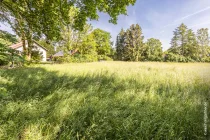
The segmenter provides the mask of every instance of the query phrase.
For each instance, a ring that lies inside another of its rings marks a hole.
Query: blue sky
[[[188,27],[192,29],[196,32],[200,28],[204,27],[210,29],[210,0],[138,0],[134,6],[129,6],[127,10],[128,10],[128,16],[122,15],[119,16],[117,25],[114,25],[108,22],[109,16],[103,13],[99,13],[100,19],[97,21],[90,21],[94,28],[100,28],[107,31],[111,33],[112,37],[112,41],[115,41],[118,34],[122,28],[127,29],[132,24],[138,23],[142,28],[145,38],[145,42],[149,38],[156,38],[161,40],[164,51],[170,47],[170,41],[173,35],[174,29],[182,23],[185,23]],[[7,26],[0,24],[0,29],[12,32],[9,26]]]
[[[143,33],[145,37],[145,42],[149,38],[156,38],[161,40],[164,51],[170,47],[170,41],[173,35],[173,30],[177,27],[182,23],[185,23],[188,27],[192,29],[196,32],[200,28],[204,27],[210,29],[210,0],[137,0],[136,5],[128,7],[128,16],[121,15],[118,20],[118,24],[115,25],[108,23],[109,17],[107,14],[100,13],[100,17],[99,21],[93,21],[91,22],[94,28],[100,28],[107,31],[111,33],[113,42],[114,40],[115,42],[117,34],[118,34],[122,28],[127,29],[131,24],[135,24],[137,23],[142,27]]]

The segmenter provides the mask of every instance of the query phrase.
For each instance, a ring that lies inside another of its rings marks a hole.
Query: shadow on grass
[[[41,99],[51,94],[55,91],[60,89],[65,90],[72,89],[77,90],[81,92],[85,92],[88,87],[92,86],[96,86],[97,89],[100,90],[108,86],[115,91],[115,89],[121,90],[125,90],[125,86],[124,88],[123,85],[118,85],[121,87],[112,87],[115,85],[111,85],[115,79],[109,77],[97,75],[93,76],[87,75],[86,77],[82,76],[68,76],[66,75],[58,76],[58,73],[55,71],[50,71],[50,72],[42,68],[18,68],[20,69],[3,70],[0,72],[0,76],[5,79],[2,81],[6,80],[6,82],[1,82],[1,86],[6,89],[8,97],[9,95],[12,100],[28,100],[32,98],[37,98]]]
[[[203,122],[203,111],[201,103],[194,103],[195,99],[201,96],[194,97],[196,91],[201,90],[197,84],[191,92],[193,96],[188,95],[185,99],[176,92],[183,93],[186,87],[173,87],[173,92],[167,85],[159,84],[155,90],[158,92],[154,94],[151,86],[146,83],[140,83],[134,79],[120,80],[114,75],[101,74],[91,75],[60,75],[54,71],[48,71],[42,68],[21,68],[9,70],[0,70],[0,74],[1,78],[0,83],[1,92],[0,103],[0,136],[4,139],[94,139],[180,139],[204,139]],[[168,92],[171,96],[166,96]]]

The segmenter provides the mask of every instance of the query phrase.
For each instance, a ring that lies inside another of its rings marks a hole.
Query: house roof
[[[23,46],[23,43],[21,42],[14,44],[10,46],[9,47],[13,49],[17,49]],[[36,44],[47,51],[48,50],[37,42],[35,41],[33,42]],[[26,42],[27,42],[27,41],[26,40]]]
[[[19,43],[14,44],[10,46],[9,47],[13,49],[17,49],[23,46],[21,41],[20,43],[19,41]]]
[[[47,49],[41,45],[36,41],[34,39],[34,43],[35,43],[39,46],[41,47],[47,51]]]
[[[60,57],[64,56],[64,52],[62,51],[61,51],[57,52],[57,53],[52,56],[54,57]],[[69,51],[69,55],[71,55],[75,54],[78,50],[71,50],[73,51]]]
[[[63,51],[61,51],[57,52],[57,53],[52,56],[54,57],[59,57],[64,56],[64,55]]]

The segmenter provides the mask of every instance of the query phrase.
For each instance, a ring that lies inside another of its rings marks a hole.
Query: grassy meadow
[[[0,69],[0,139],[7,140],[13,139],[28,140],[48,140],[59,139],[64,140],[69,139],[74,140],[121,140],[134,139],[138,140],[165,139],[187,139],[192,140],[201,139],[205,139],[204,132],[204,102],[208,103],[208,110],[210,110],[209,97],[210,97],[210,64],[204,63],[183,63],[131,62],[96,62],[94,63],[66,64],[57,64],[35,65],[28,67],[9,69]],[[208,123],[208,135],[210,135],[210,126]],[[208,116],[210,116],[210,111],[208,111]]]

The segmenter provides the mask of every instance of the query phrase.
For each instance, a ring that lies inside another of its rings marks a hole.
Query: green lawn
[[[0,69],[0,139],[10,140],[11,139],[32,140],[75,139],[79,140],[88,139],[106,140],[149,139],[187,139],[191,140],[196,139],[205,139],[204,132],[204,102],[208,102],[208,108],[210,109],[209,101],[206,99],[210,97],[210,64],[196,63],[183,64],[173,63],[156,63],[122,62],[96,62],[98,63],[64,64],[55,64],[37,65],[23,68],[11,69]],[[208,134],[210,134],[210,128],[208,124]],[[210,116],[210,111],[208,111],[208,116]]]

